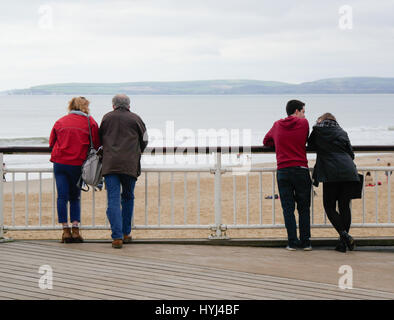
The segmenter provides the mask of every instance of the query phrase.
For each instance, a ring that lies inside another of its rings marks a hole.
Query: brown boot
[[[75,243],[82,243],[84,241],[80,233],[79,228],[80,227],[72,227],[72,241]]]
[[[116,239],[112,241],[112,247],[115,248],[119,249],[122,248],[123,244],[123,240],[121,239]]]
[[[63,230],[62,238],[61,243],[72,243],[72,239],[71,228],[69,227],[64,227]]]
[[[132,242],[132,237],[129,235],[124,235],[123,239],[123,243],[126,244],[128,244]]]

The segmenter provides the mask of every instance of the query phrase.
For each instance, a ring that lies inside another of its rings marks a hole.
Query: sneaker
[[[300,241],[299,246],[299,247],[305,251],[312,251],[312,248],[310,240],[306,240],[304,241]]]
[[[289,245],[286,247],[286,250],[291,251],[296,251],[296,247]]]

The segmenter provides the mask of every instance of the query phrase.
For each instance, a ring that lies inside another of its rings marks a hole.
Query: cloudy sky
[[[71,82],[108,82],[163,81],[219,79],[249,79],[282,81],[296,83],[324,78],[348,76],[371,76],[394,77],[394,0],[332,0],[328,1],[306,0],[278,0],[274,1],[252,0],[150,0],[110,1],[96,0],[72,1],[0,0],[0,90],[28,87],[41,84]],[[349,22],[349,10],[340,12],[340,8],[345,5],[350,6],[353,20]],[[346,30],[339,26],[352,27]]]

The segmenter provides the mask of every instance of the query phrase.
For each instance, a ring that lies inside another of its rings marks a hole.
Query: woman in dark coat
[[[349,231],[351,223],[351,216],[350,203],[352,190],[359,180],[357,169],[354,163],[354,154],[347,134],[338,124],[335,117],[331,113],[326,113],[317,119],[317,121],[308,140],[308,145],[316,150],[317,154],[317,158],[312,177],[314,186],[318,186],[319,182],[323,182],[323,204],[328,218],[340,236],[338,245],[334,249],[341,252],[346,252],[346,246],[353,251],[355,244],[353,238],[349,235]],[[338,202],[339,213],[335,210]]]

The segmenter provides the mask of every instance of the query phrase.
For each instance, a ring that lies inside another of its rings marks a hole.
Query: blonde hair
[[[74,97],[69,101],[68,110],[69,111],[76,110],[81,111],[87,114],[89,114],[89,104],[90,102],[84,97]]]

